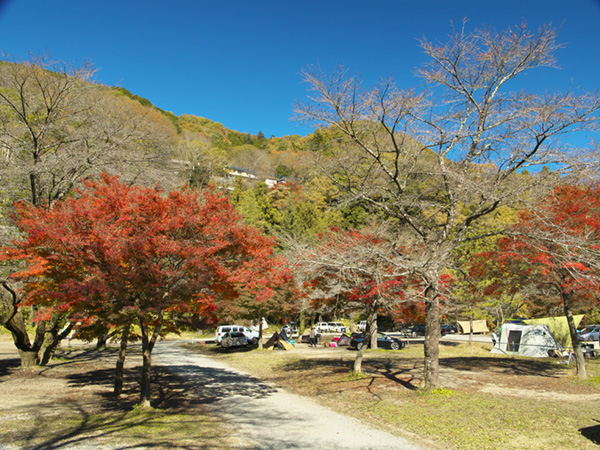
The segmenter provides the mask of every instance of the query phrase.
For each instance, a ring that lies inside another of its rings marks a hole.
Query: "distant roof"
[[[239,167],[231,166],[230,165],[230,169],[242,172],[252,173],[255,174],[256,172],[256,171]]]

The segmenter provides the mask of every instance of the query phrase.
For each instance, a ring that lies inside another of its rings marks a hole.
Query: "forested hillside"
[[[418,73],[426,82],[422,92],[404,91],[389,79],[369,88],[343,68],[328,74],[310,66],[302,75],[313,95],[294,107],[295,119],[314,126],[315,132],[306,136],[267,137],[258,129],[255,134],[241,133],[209,119],[185,114],[179,117],[124,89],[94,84],[92,67],[53,63],[47,60],[0,64],[0,136],[4,243],[13,230],[8,219],[13,203],[20,200],[51,210],[54,203],[73,194],[84,180],[104,173],[121,176],[122,182],[145,186],[159,185],[168,193],[185,186],[202,191],[214,189],[237,209],[245,223],[276,239],[278,254],[284,256],[296,282],[266,295],[263,303],[242,294],[238,287],[214,295],[217,320],[254,319],[267,316],[277,321],[295,319],[301,322],[360,316],[366,318],[374,347],[379,316],[386,318],[389,327],[425,322],[425,388],[438,387],[440,322],[480,318],[497,327],[508,318],[566,314],[575,348],[578,342],[572,313],[594,313],[600,282],[597,250],[600,237],[596,209],[573,203],[579,223],[564,221],[548,212],[561,202],[548,202],[566,184],[581,185],[583,195],[597,195],[590,180],[597,180],[596,146],[576,151],[565,137],[576,131],[596,130],[600,100],[597,95],[569,91],[548,96],[514,91],[509,82],[521,74],[554,64],[555,32],[550,26],[531,32],[516,27],[504,32],[477,28],[468,38],[455,34],[443,48],[425,41],[420,44],[431,60]],[[12,322],[27,320],[12,287],[5,283],[6,306],[16,312],[6,324],[18,336],[25,328]],[[501,237],[512,239],[511,264],[498,248]],[[500,282],[510,275],[517,285],[509,289]],[[536,272],[540,279],[535,286],[527,284],[527,277]],[[359,372],[363,351],[357,355],[355,371]],[[578,371],[585,376],[578,352]]]

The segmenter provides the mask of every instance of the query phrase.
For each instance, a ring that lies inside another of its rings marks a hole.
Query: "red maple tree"
[[[244,223],[226,198],[213,190],[200,192],[184,189],[165,194],[162,190],[125,185],[115,177],[104,175],[98,180],[87,181],[83,189],[47,211],[24,203],[17,206],[16,222],[25,237],[4,251],[3,258],[22,260],[27,263],[26,268],[13,276],[26,281],[26,302],[37,307],[39,319],[56,312],[67,313],[71,319],[89,327],[99,323],[107,327],[123,327],[124,333],[134,327],[139,330],[143,352],[140,404],[150,405],[151,353],[159,336],[178,329],[177,317],[188,313],[210,319],[215,314],[216,304],[242,296],[251,297],[259,304],[273,297],[276,287],[288,277],[280,259],[273,256],[274,241]]]
[[[572,346],[576,357],[578,375],[582,378],[586,377],[585,365],[573,317],[573,308],[577,303],[596,302],[600,287],[600,186],[560,186],[534,208],[521,212],[520,221],[512,229],[510,235],[499,240],[496,250],[478,255],[473,265],[472,276],[487,277],[494,280],[485,291],[487,295],[519,292],[533,300],[542,300],[547,304],[554,298],[560,301],[568,322]]]

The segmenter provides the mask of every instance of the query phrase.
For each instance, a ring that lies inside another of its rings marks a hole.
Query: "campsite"
[[[426,393],[419,389],[422,381],[422,339],[411,339],[409,347],[399,352],[383,350],[368,351],[363,364],[366,376],[354,379],[349,374],[355,352],[342,347],[319,347],[311,350],[306,344],[298,344],[290,351],[254,352],[223,352],[211,346],[192,345],[187,348],[217,358],[223,358],[235,366],[292,391],[312,397],[331,408],[376,424],[384,429],[432,439],[438,447],[429,444],[425,448],[462,449],[594,449],[600,444],[600,417],[595,412],[600,396],[600,359],[587,359],[589,380],[581,383],[575,375],[573,365],[561,364],[562,358],[538,358],[493,354],[491,343],[471,341],[463,335],[442,338],[440,379],[442,387],[433,393]]]
[[[290,350],[258,350],[254,347],[228,349],[196,339],[183,342],[187,351],[200,353],[229,364],[277,386],[312,399],[332,409],[382,429],[424,443],[423,448],[440,449],[594,449],[600,444],[600,418],[595,412],[600,396],[600,359],[587,359],[589,379],[583,382],[576,378],[573,364],[561,364],[559,358],[535,358],[491,352],[492,346],[488,335],[458,335],[444,337],[441,342],[440,389],[429,393],[419,389],[423,378],[422,339],[412,339],[403,351],[367,350],[363,377],[351,377],[350,370],[356,353],[344,346],[308,348],[308,344],[296,341]],[[86,435],[106,435],[116,442],[140,445],[158,437],[153,430],[166,426],[171,430],[167,439],[171,448],[209,448],[220,440],[216,436],[229,437],[235,434],[227,425],[206,417],[189,381],[170,372],[167,367],[157,366],[153,410],[144,413],[132,408],[139,396],[137,378],[139,359],[129,358],[126,363],[125,394],[117,404],[110,397],[112,370],[117,351],[114,347],[98,353],[78,342],[63,346],[49,366],[26,373],[21,371],[12,343],[4,340],[0,354],[0,395],[11,400],[0,411],[4,430],[12,436],[22,432],[22,439],[42,439],[33,431],[44,429],[44,439],[77,439]],[[13,412],[18,409],[33,420],[18,420]],[[61,413],[61,421],[55,421],[56,413]]]

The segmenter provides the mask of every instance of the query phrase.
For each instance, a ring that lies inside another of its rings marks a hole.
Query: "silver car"
[[[248,340],[246,336],[243,332],[226,332],[222,337],[221,342],[221,346],[225,348],[240,347],[244,347],[248,345]]]
[[[579,339],[582,341],[590,342],[591,341],[598,341],[600,336],[600,325],[591,325],[589,326],[588,326],[583,330],[579,332]]]

